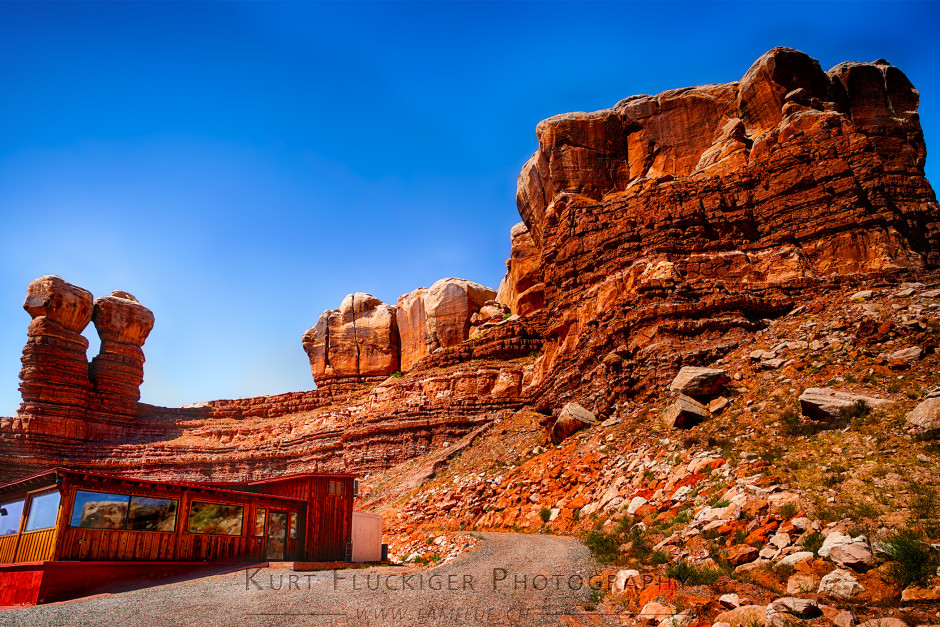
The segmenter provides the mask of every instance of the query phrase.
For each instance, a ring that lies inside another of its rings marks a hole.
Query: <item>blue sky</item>
[[[736,81],[759,55],[775,45],[795,46],[820,60],[824,70],[844,60],[872,61],[882,56],[906,72],[921,94],[921,116],[929,148],[940,139],[940,58],[936,37],[940,5],[933,2],[748,2],[744,3],[616,2],[25,2],[0,1],[0,405],[0,415],[11,415],[19,404],[18,373],[29,318],[21,307],[29,280],[52,272],[101,296],[121,288],[155,311],[156,325],[147,342],[143,402],[165,405],[311,389],[314,385],[299,338],[324,309],[336,307],[347,292],[367,291],[392,304],[399,295],[448,275],[469,278],[496,288],[503,273],[511,225],[519,220],[514,201],[517,172],[535,148],[534,125],[557,112],[603,109],[628,96],[696,84]],[[929,154],[927,176],[936,181],[936,158]],[[98,343],[91,324],[86,332],[95,355]]]

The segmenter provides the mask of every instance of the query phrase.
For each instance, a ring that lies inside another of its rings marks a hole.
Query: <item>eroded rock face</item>
[[[23,350],[20,389],[23,401],[12,425],[14,430],[25,432],[59,432],[63,435],[80,438],[85,437],[87,430],[84,421],[90,388],[86,351],[89,345],[81,333],[91,320],[93,302],[91,293],[54,275],[47,275],[30,282],[23,308],[33,317],[29,325],[27,343]]]
[[[815,60],[796,50],[777,47],[758,59],[739,82],[673,90],[654,96],[634,96],[600,112],[557,115],[537,125],[538,149],[524,167],[518,181],[517,206],[533,242],[526,254],[527,273],[544,285],[542,329],[547,343],[535,377],[549,394],[591,396],[610,405],[629,392],[666,382],[682,365],[704,365],[724,354],[735,343],[792,307],[791,293],[831,277],[849,273],[878,274],[936,266],[940,261],[940,208],[923,172],[926,150],[916,111],[919,96],[900,70],[884,62],[842,64],[825,73]],[[501,296],[511,307],[519,274],[512,258]],[[522,232],[513,231],[514,250]]]
[[[506,262],[507,273],[501,282],[495,299],[500,303],[508,306],[512,313],[525,316],[542,309],[544,305],[544,285],[538,249],[524,222],[512,226],[510,233],[511,242],[510,257]]]
[[[359,292],[346,296],[338,309],[324,311],[315,326],[303,335],[303,346],[309,357],[314,378],[318,385],[337,379],[355,379],[384,377],[400,369],[398,329],[396,319],[396,308],[369,294]]]
[[[143,380],[144,355],[141,348],[154,323],[153,314],[128,293],[116,291],[93,302],[91,293],[54,275],[47,275],[33,281],[28,287],[24,308],[32,317],[28,332],[28,340],[23,352],[20,388],[23,400],[17,415],[8,425],[11,431],[29,436],[50,436],[64,441],[117,439],[127,434],[127,425],[136,418],[139,387]],[[89,365],[86,354],[89,342],[80,334],[89,323],[93,321],[101,340],[100,354]]]
[[[90,365],[89,374],[100,403],[99,410],[135,417],[140,396],[139,388],[143,381],[144,354],[141,349],[154,324],[154,317],[151,311],[139,303],[133,295],[122,291],[115,291],[109,296],[98,298],[94,304],[92,320],[101,340],[100,351]]]

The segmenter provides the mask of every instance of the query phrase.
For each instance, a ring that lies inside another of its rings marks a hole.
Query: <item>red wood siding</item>
[[[308,500],[306,521],[301,520],[301,528],[305,530],[305,560],[310,561],[343,561],[346,557],[346,546],[351,539],[354,478],[350,477],[303,476],[268,482],[260,486],[264,493]],[[343,495],[330,494],[329,481],[339,481],[343,486]]]

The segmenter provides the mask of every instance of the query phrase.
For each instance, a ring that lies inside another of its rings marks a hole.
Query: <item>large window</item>
[[[53,527],[56,525],[60,498],[60,493],[55,491],[41,495],[32,497],[30,501],[29,511],[24,531],[31,531]]]
[[[26,499],[0,505],[0,536],[15,534],[19,531],[19,527],[21,520]]]
[[[238,536],[242,534],[242,527],[244,508],[240,506],[193,501],[189,517],[189,532],[191,533]]]
[[[176,515],[178,500],[154,498],[132,495],[105,493],[77,490],[73,507],[70,525],[74,527],[85,528],[118,530],[122,529],[171,532],[175,530]]]
[[[127,528],[133,530],[171,532],[175,530],[177,504],[177,500],[135,496],[131,496]]]

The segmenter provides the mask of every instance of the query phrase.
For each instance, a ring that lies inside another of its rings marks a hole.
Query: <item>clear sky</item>
[[[44,274],[57,274],[101,297],[118,288],[132,293],[155,313],[156,325],[147,342],[143,402],[170,405],[314,388],[300,335],[351,291],[367,291],[392,304],[403,293],[451,275],[496,287],[504,271],[511,225],[519,220],[514,197],[517,172],[536,147],[534,128],[539,120],[558,113],[605,108],[630,95],[739,79],[757,57],[777,44],[795,47],[820,60],[824,70],[841,61],[887,59],[905,72],[921,93],[921,116],[929,148],[940,141],[939,3],[932,2],[747,2],[743,3],[605,2],[12,2],[0,0],[0,415],[13,415],[19,402],[18,375],[29,316],[21,309],[28,282]],[[89,360],[97,351],[97,335],[89,324]],[[937,158],[930,153],[927,176],[936,182]]]

